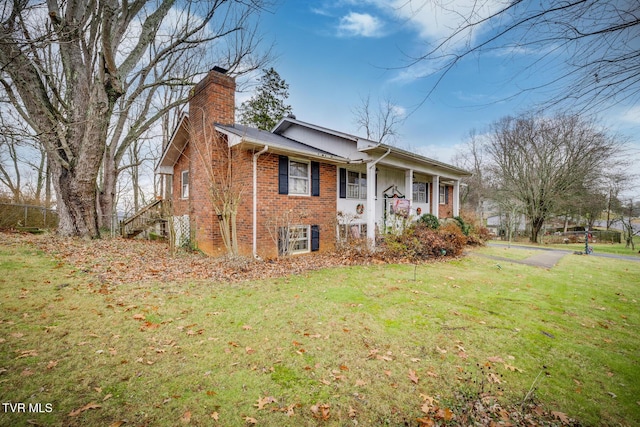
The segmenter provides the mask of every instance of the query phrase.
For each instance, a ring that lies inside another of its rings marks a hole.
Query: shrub
[[[472,226],[472,225],[466,222],[465,221],[461,216],[457,216],[453,218],[460,229],[465,236],[469,236]]]
[[[461,255],[467,242],[467,236],[465,236],[459,226],[453,223],[445,224],[445,225],[439,229],[439,233],[445,242],[444,248],[447,252],[447,255],[453,256],[457,256]]]
[[[406,228],[400,235],[386,235],[382,243],[379,248],[378,254],[382,259],[389,260],[397,260],[402,259],[414,261],[447,256],[458,256],[462,253],[467,241],[467,238],[456,224],[452,223],[446,224],[437,230],[433,229],[425,224],[419,223],[412,227]]]
[[[418,224],[422,224],[431,229],[436,230],[440,227],[440,223],[438,219],[435,215],[428,213],[423,215],[417,220]]]

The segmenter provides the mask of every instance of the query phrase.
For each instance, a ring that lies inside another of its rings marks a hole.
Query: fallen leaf
[[[328,404],[314,404],[316,405],[312,405],[310,409],[313,414],[314,418],[321,419],[327,421],[330,417],[330,405]]]
[[[351,406],[349,406],[349,411],[348,416],[351,418],[355,418],[357,415],[357,413],[355,409]]]
[[[220,420],[219,419],[219,413],[214,411],[214,412],[211,413],[210,416],[212,418],[216,421]]]
[[[520,372],[524,372],[522,370],[514,366],[510,365],[506,363],[504,363],[504,368],[510,371],[516,371],[522,373]]]
[[[57,360],[55,361],[49,361],[48,365],[46,367],[47,370],[49,370],[57,366],[58,362]]]
[[[413,383],[418,384],[419,380],[419,378],[414,370],[409,370],[408,377]]]
[[[499,376],[492,372],[487,375],[487,376],[489,383],[501,384],[501,380],[500,380]]]
[[[567,426],[570,422],[570,421],[569,417],[565,414],[561,412],[555,411],[551,411],[552,416],[557,419],[560,420],[563,424],[567,424]]]
[[[450,421],[455,417],[452,411],[448,408],[443,408],[445,409],[439,408],[436,414],[436,418],[442,419],[446,422]]]
[[[252,405],[258,409],[258,410],[262,410],[268,404],[277,402],[277,401],[274,397],[270,396],[267,397],[259,398],[256,404]]]
[[[243,325],[242,328],[244,330],[251,330],[253,329],[252,326],[248,325]]]
[[[248,347],[245,348],[246,354],[251,354],[255,353],[255,350],[250,347],[246,346]]]
[[[488,357],[488,360],[493,363],[504,363],[504,360],[499,356],[494,356],[492,357]]]
[[[436,344],[436,349],[439,353],[444,354],[448,353],[447,352],[447,350],[443,349],[442,349],[438,346]]]
[[[186,424],[190,423],[191,419],[191,413],[190,411],[186,411],[182,416],[180,419],[180,421],[182,424]]]
[[[126,423],[126,421],[122,420],[118,420],[120,421],[115,421],[108,426],[110,427],[119,427]]]
[[[246,423],[251,424],[257,424],[257,420],[254,418],[247,416],[246,416],[242,419],[244,419]]]
[[[133,317],[133,319],[138,320],[143,320],[145,319],[145,315],[143,314],[135,314]]]
[[[287,413],[285,414],[287,417],[291,417],[295,415],[294,409],[296,405],[297,404],[292,404],[282,410]]]
[[[417,418],[416,421],[418,421],[419,425],[419,427],[435,427],[436,425],[434,420],[430,418]]]
[[[102,407],[101,405],[97,404],[94,402],[90,402],[82,407],[70,412],[67,416],[74,417],[88,410],[93,409],[97,409]]]

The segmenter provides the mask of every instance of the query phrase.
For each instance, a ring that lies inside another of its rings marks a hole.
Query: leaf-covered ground
[[[355,259],[333,254],[315,254],[261,261],[240,257],[234,259],[209,257],[195,252],[178,251],[174,256],[170,255],[167,244],[162,242],[135,239],[107,238],[89,241],[71,238],[61,238],[53,234],[34,235],[28,234],[2,233],[0,236],[9,244],[31,244],[62,262],[69,263],[83,272],[92,274],[105,283],[114,285],[149,280],[168,281],[173,280],[208,279],[218,282],[232,282],[270,278],[299,274],[303,272],[322,268],[365,263],[370,262],[361,257]]]
[[[171,257],[163,243],[112,239],[90,241],[4,233],[0,235],[0,263],[6,274],[0,278],[0,399],[4,402],[53,405],[51,414],[0,413],[0,425],[110,425],[340,426],[351,425],[430,426],[487,425],[506,426],[633,425],[640,420],[637,379],[639,362],[637,289],[630,283],[640,272],[636,263],[613,262],[605,265],[590,257],[567,257],[551,271],[517,264],[503,264],[499,270],[492,259],[469,257],[433,265],[376,265],[321,269],[348,264],[368,263],[367,259],[325,255],[266,261],[218,260],[184,252]]]

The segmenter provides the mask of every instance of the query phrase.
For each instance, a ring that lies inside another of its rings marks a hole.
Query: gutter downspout
[[[262,150],[253,154],[253,201],[252,224],[252,252],[254,259],[258,259],[257,248],[257,161],[259,156],[267,152],[270,147],[266,144]]]
[[[367,238],[371,247],[375,247],[375,201],[377,196],[376,193],[376,164],[391,153],[391,146],[381,157],[367,164],[367,210],[366,208],[367,216]]]

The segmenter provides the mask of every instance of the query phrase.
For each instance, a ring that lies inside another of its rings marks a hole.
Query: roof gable
[[[173,167],[184,150],[189,140],[189,118],[187,114],[183,114],[180,120],[163,151],[161,158],[156,167],[156,173],[163,174],[173,174]]]

